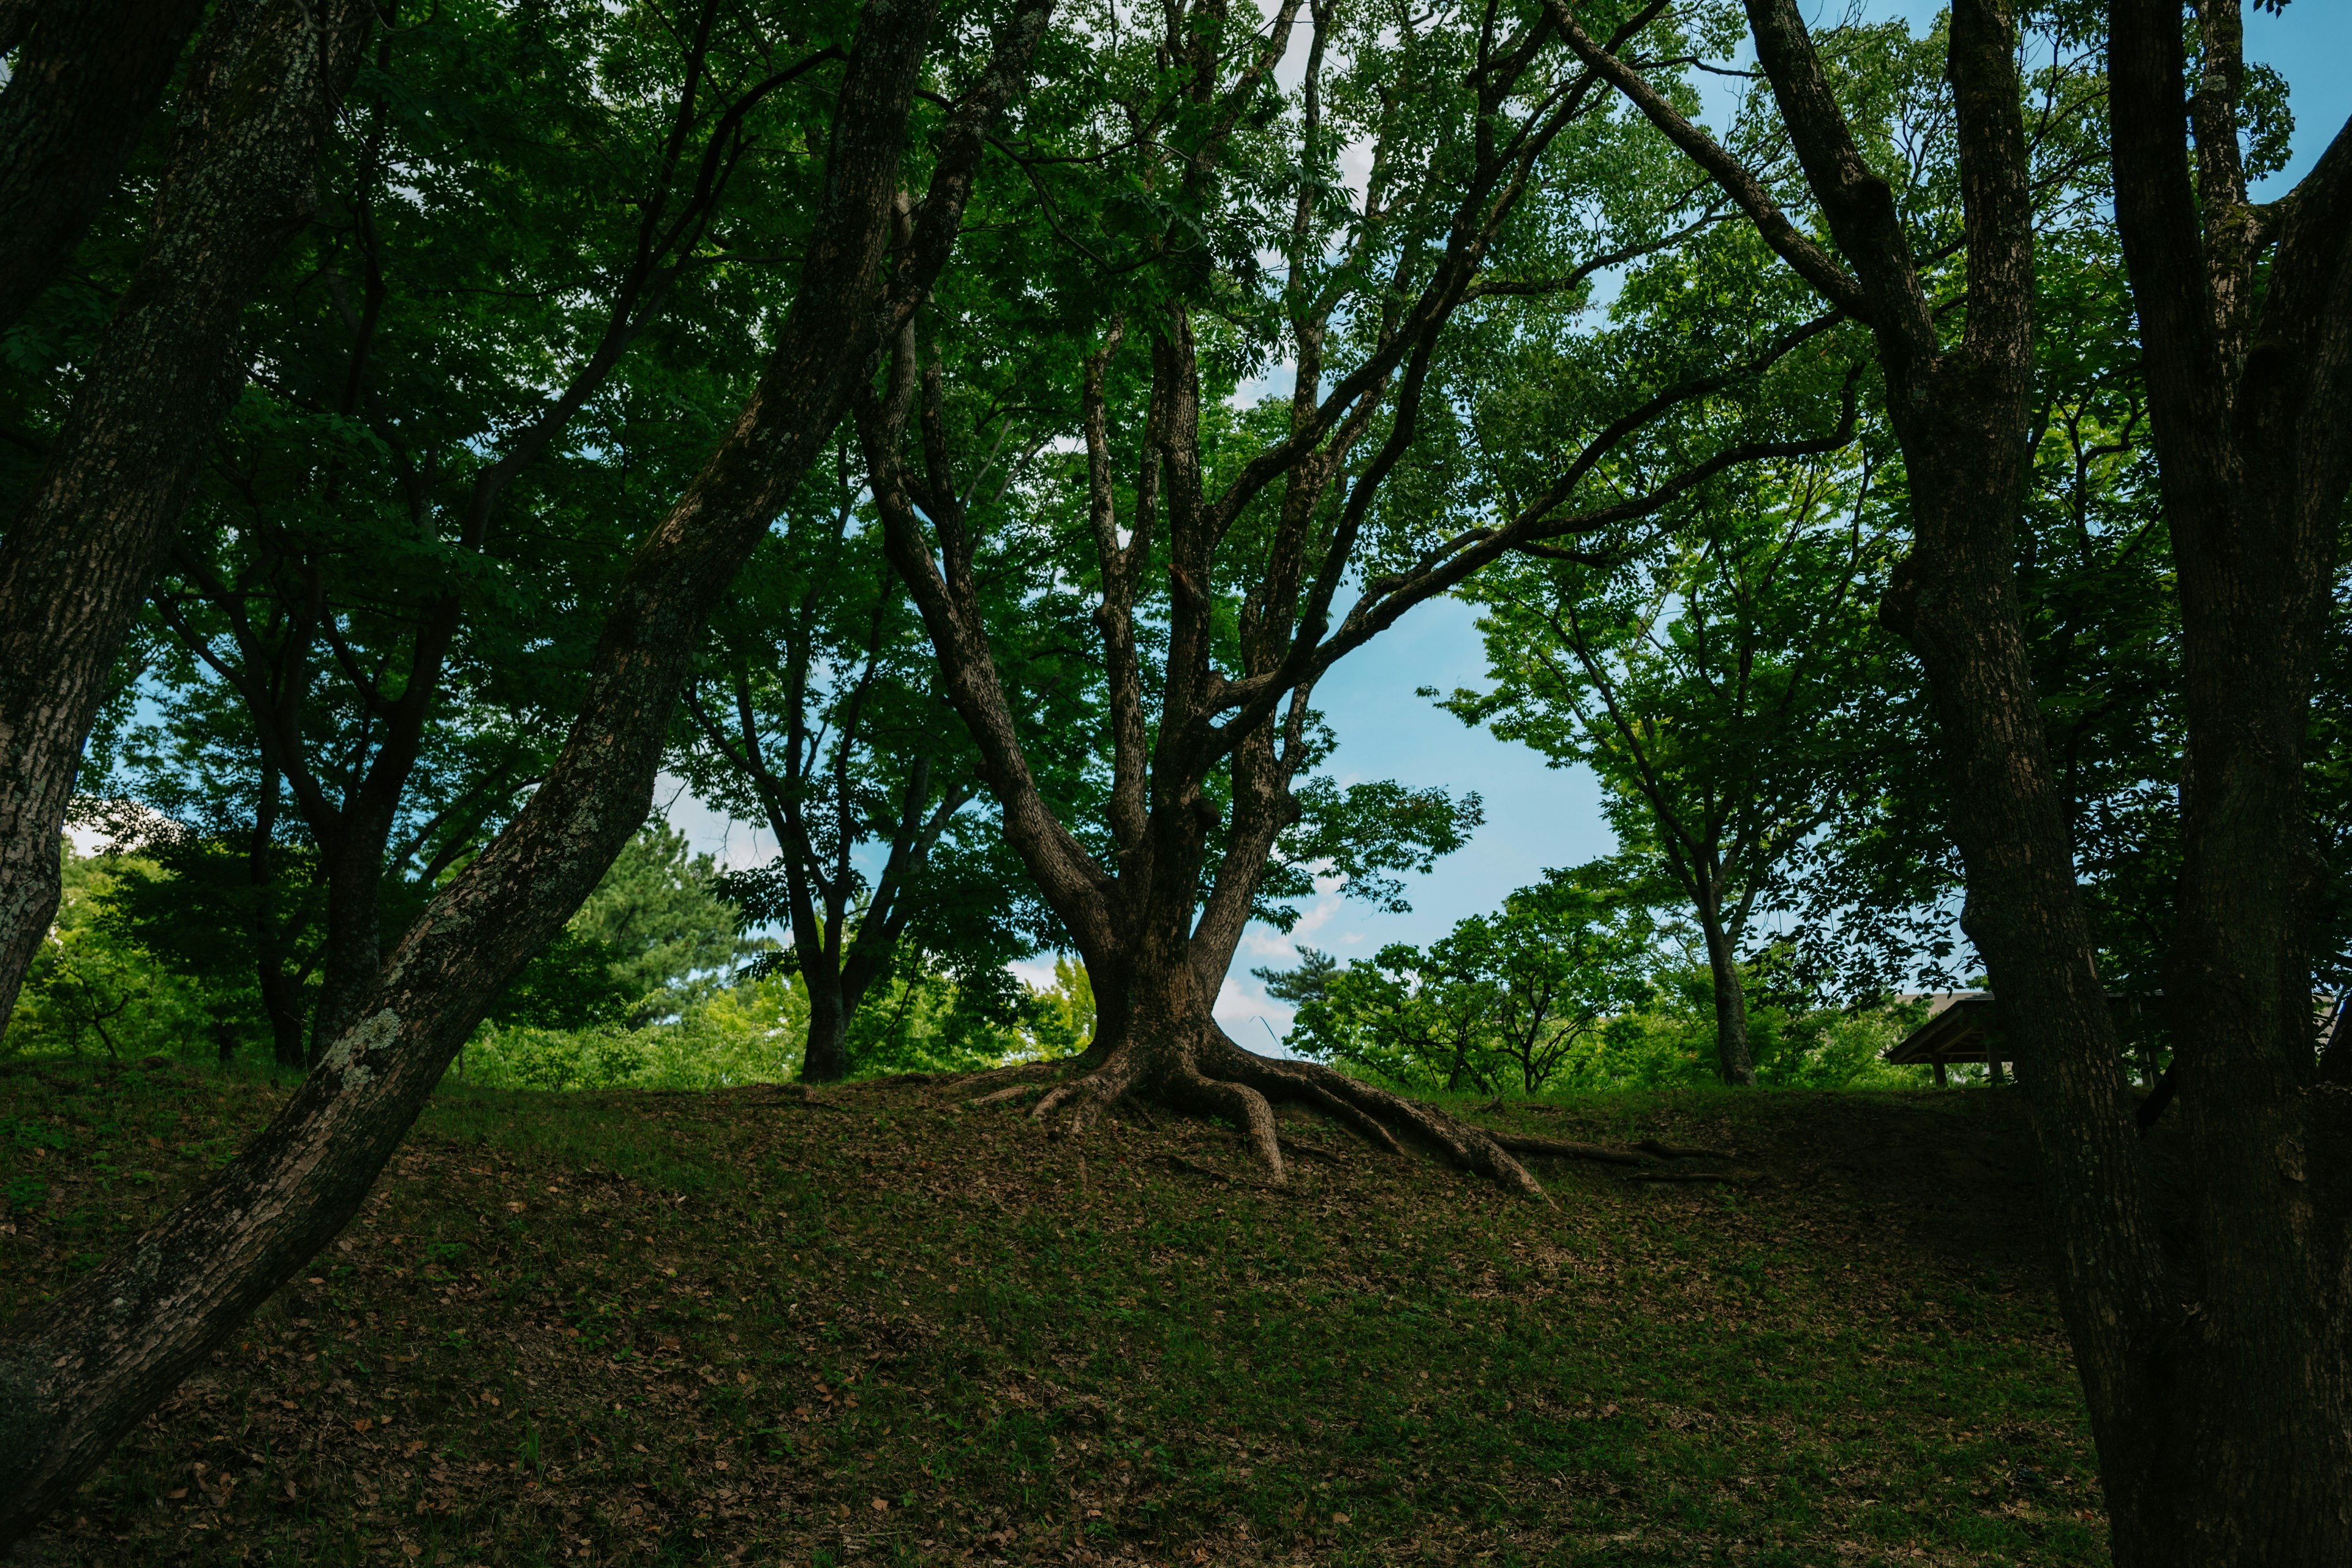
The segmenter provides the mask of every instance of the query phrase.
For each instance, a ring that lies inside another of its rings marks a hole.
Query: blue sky
[[[1317,900],[1292,940],[1254,926],[1218,1003],[1219,1020],[1243,1042],[1261,1044],[1287,1027],[1288,1009],[1267,999],[1249,968],[1289,964],[1299,941],[1349,958],[1365,955],[1390,941],[1426,943],[1468,915],[1495,908],[1508,892],[1538,878],[1546,868],[1570,865],[1612,851],[1615,841],[1600,817],[1598,785],[1583,770],[1553,770],[1530,750],[1466,728],[1413,690],[1481,684],[1485,666],[1472,609],[1449,601],[1423,606],[1335,668],[1317,694],[1340,742],[1328,767],[1341,783],[1383,778],[1482,794],[1486,823],[1468,846],[1424,877],[1410,879],[1411,914],[1391,915],[1332,895]],[[2257,194],[2273,199],[2307,170],[2352,110],[2352,7],[2332,0],[2294,0],[2282,16],[2249,10],[2246,25],[2248,57],[2275,66],[2289,80],[2297,121],[2294,163]],[[740,866],[766,859],[773,848],[765,834],[748,825],[731,823],[678,795],[669,815],[703,848]],[[1881,2],[1862,6],[1866,15],[1902,17],[1922,28],[1939,6]],[[1843,8],[1814,7],[1832,17]]]

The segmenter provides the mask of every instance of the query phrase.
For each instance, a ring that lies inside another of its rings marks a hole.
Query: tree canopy
[[[2343,1561],[2352,1530],[2278,1477],[2348,1473],[2347,1032],[2314,1034],[2313,986],[2352,984],[2352,629],[2342,548],[2352,471],[2352,132],[2273,201],[2294,130],[2282,79],[2247,58],[2238,0],[1957,1],[1931,23],[1806,18],[1793,0],[1513,0],[1416,8],[1371,0],[921,0],[105,4],[0,6],[0,1016],[11,1048],[245,1057],[297,1083],[278,1121],[167,1225],[0,1346],[0,1383],[31,1425],[0,1431],[3,1546],[344,1222],[460,1051],[499,1083],[641,1082],[698,1052],[711,1082],[938,1071],[1074,1137],[1128,1106],[1226,1120],[1278,1182],[1291,1113],[1539,1195],[1528,1154],[1445,1099],[1713,1075],[1736,1087],[1855,1082],[1911,991],[1985,982],[2032,1109],[2040,1175],[2123,1562]],[[1486,679],[1424,700],[1600,784],[1615,855],[1546,871],[1433,941],[1258,972],[1298,1019],[1279,1052],[1230,1038],[1215,1005],[1250,925],[1291,932],[1319,889],[1403,912],[1423,873],[1489,826],[1479,778],[1414,786],[1338,771],[1322,683],[1420,607],[1449,595],[1478,609]],[[665,773],[774,851],[724,873],[652,810]],[[2149,1166],[2141,1135],[2171,1110],[2192,1150],[2184,1186]]]

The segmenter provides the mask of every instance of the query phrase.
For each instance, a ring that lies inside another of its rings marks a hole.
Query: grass
[[[2084,1411],[2032,1231],[2021,1109],[2000,1090],[1906,1095],[1628,1094],[1469,1111],[1493,1123],[1568,1139],[1659,1138],[1731,1150],[1741,1184],[1643,1184],[1607,1166],[1539,1164],[1556,1207],[1512,1197],[1429,1162],[1376,1155],[1329,1125],[1300,1121],[1292,1184],[1268,1186],[1223,1127],[1170,1121],[1051,1142],[1014,1110],[964,1110],[928,1087],[878,1084],[801,1102],[767,1088],[713,1094],[442,1092],[349,1230],[124,1445],[68,1511],[22,1548],[31,1562],[317,1564],[937,1563],[2046,1564],[2107,1560]],[[0,1073],[1,1311],[28,1308],[133,1233],[273,1111],[283,1091],[160,1069],[116,1074],[47,1062]]]

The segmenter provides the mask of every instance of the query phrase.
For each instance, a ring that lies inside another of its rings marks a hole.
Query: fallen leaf
[[[877,1512],[883,1512],[887,1510],[889,1505],[886,1500],[877,1498],[872,1500],[871,1508]]]

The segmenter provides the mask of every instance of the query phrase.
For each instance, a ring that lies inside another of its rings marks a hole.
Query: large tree
[[[2190,1165],[2185,1255],[2138,1221],[2158,1210],[2158,1189],[2137,1163],[2102,1162],[2083,1173],[2111,1220],[2073,1319],[2112,1498],[2127,1489],[2115,1525],[2119,1562],[2221,1564],[2342,1561],[2352,1556],[2352,1071],[2318,1081],[2311,986],[2311,933],[2319,875],[2306,817],[2305,748],[2352,470],[2352,125],[2339,129],[2309,174],[2274,203],[2250,199],[2243,146],[2258,131],[2259,79],[2244,61],[2239,0],[2199,0],[2185,36],[2179,5],[2117,0],[2110,6],[2109,97],[2116,215],[2138,316],[2148,411],[2179,601],[2186,763],[2180,788],[2181,871],[2164,984]],[[2060,1149],[2115,1116],[2118,1094],[2093,1040],[2079,1037],[2029,1085]]]
[[[330,207],[256,307],[254,381],[205,473],[205,493],[153,597],[182,653],[158,662],[170,710],[194,717],[214,685],[233,695],[255,745],[253,793],[317,851],[326,921],[306,1054],[323,1050],[439,875],[503,823],[552,755],[614,563],[666,503],[757,367],[746,325],[782,303],[777,249],[812,172],[786,153],[823,122],[823,98],[806,90],[839,54],[828,47],[774,61],[751,27],[720,28],[715,0],[674,18],[661,6],[465,7],[377,45],[367,100],[329,153]]]
[[[920,0],[868,0],[849,49],[797,289],[757,388],[700,471],[638,549],[614,596],[588,677],[588,692],[562,751],[518,818],[443,889],[394,950],[347,1028],[268,1127],[199,1192],[0,1340],[0,1540],[13,1540],[86,1478],[117,1439],[352,1216],[450,1060],[499,991],[564,924],[643,819],[703,621],[831,435],[877,335],[886,339],[935,282],[956,240],[992,121],[1024,80],[1048,13],[1042,2],[1015,5],[990,57],[966,78],[936,134],[925,197],[899,205],[901,150],[929,52],[935,12]],[[900,215],[905,224],[887,275],[882,266]]]
[[[1630,64],[1583,34],[1565,0],[1548,0],[1575,46],[1737,201],[1793,270],[1871,328],[1909,485],[1914,542],[1883,608],[1919,655],[1932,690],[1969,899],[1963,922],[1985,960],[2033,1111],[2040,1179],[2064,1308],[2090,1410],[2119,1563],[2338,1563],[2352,1554],[2352,1379],[2347,1368],[2345,1101],[2316,1078],[2303,923],[2311,900],[2301,769],[2312,678],[2352,456],[2342,410],[2352,358],[2352,134],[2341,133],[2295,191],[2266,207],[2248,202],[2240,159],[2245,84],[2236,0],[2198,5],[2199,89],[2188,91],[2180,9],[2173,0],[2116,0],[2109,16],[2115,208],[2135,289],[2181,609],[2189,759],[2182,800],[2183,867],[2166,992],[2181,1042],[2191,1154],[2187,1231],[2168,1237],[2161,1188],[2147,1167],[2068,838],[2066,800],[2050,755],[2015,580],[2014,551],[2032,442],[2036,276],[2034,193],[2011,8],[2000,0],[1958,0],[1948,29],[1965,287],[1940,297],[1895,190],[1859,144],[1794,0],[1747,0],[1758,56],[1830,244],[1792,223],[1763,179],[1683,116]]]
[[[0,90],[0,330],[12,325],[68,265],[163,96],[170,75],[204,10],[202,0],[14,0],[0,25],[0,55],[14,54],[5,90]]]
[[[375,12],[371,0],[331,0],[322,5],[225,0],[204,32],[181,95],[173,151],[156,198],[153,235],[106,329],[31,490],[0,545],[0,1023],[5,1023],[36,946],[47,931],[59,896],[58,840],[91,721],[109,696],[115,658],[178,525],[204,448],[244,381],[239,339],[244,310],[280,248],[310,217],[321,146]]]
[[[990,358],[984,310],[957,300],[901,329],[857,417],[888,549],[928,626],[946,689],[974,737],[1008,837],[1085,960],[1097,1009],[1093,1044],[1034,1111],[1082,1126],[1124,1096],[1141,1093],[1234,1120],[1278,1175],[1274,1100],[1314,1104],[1389,1147],[1403,1131],[1523,1191],[1535,1181],[1484,1132],[1331,1069],[1255,1056],[1224,1037],[1209,1012],[1282,835],[1295,819],[1317,679],[1407,611],[1504,556],[1644,516],[1742,458],[1834,447],[1849,437],[1839,418],[1708,422],[1727,392],[1782,360],[1821,377],[1826,318],[1797,325],[1764,353],[1715,357],[1702,342],[1673,385],[1647,388],[1566,437],[1549,480],[1505,520],[1444,537],[1428,530],[1424,486],[1444,480],[1418,431],[1448,421],[1448,366],[1494,346],[1455,332],[1530,306],[1573,315],[1593,273],[1675,243],[1690,228],[1629,157],[1595,76],[1561,59],[1540,12],[1399,14],[1333,1],[1308,9],[1303,81],[1286,103],[1274,84],[1302,9],[1294,0],[1266,25],[1203,0],[1101,35],[1098,103],[1058,123],[1033,117],[1016,148],[1038,194],[1000,286],[1013,298],[1055,282],[1063,352],[1078,366],[1076,433],[1085,458],[1074,526],[1085,529],[1110,716],[1111,786],[1100,832],[1056,807],[1029,763],[1001,675],[975,564],[1006,512],[966,501],[973,410],[1011,405],[1013,380],[1035,389],[1034,347]],[[1296,357],[1291,394],[1236,420],[1213,392],[1255,335]],[[1337,153],[1360,138],[1370,146],[1361,205],[1338,177]],[[1069,167],[1114,195],[1087,212]],[[1376,506],[1396,476],[1409,476],[1397,515]],[[1363,594],[1344,614],[1333,608],[1342,584],[1360,574]],[[1279,277],[1258,265],[1261,247],[1282,256]]]

